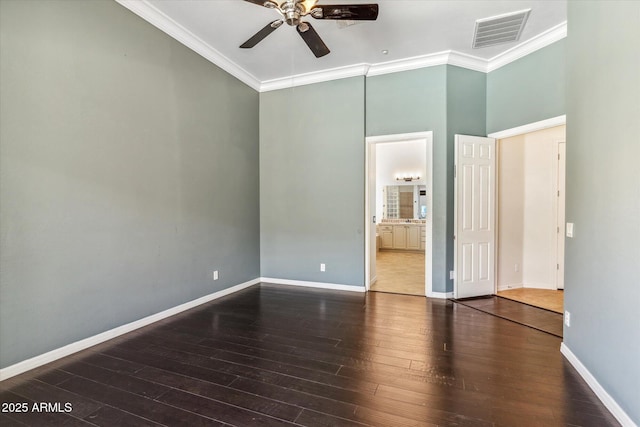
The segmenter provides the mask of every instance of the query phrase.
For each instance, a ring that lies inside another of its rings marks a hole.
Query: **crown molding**
[[[288,77],[264,81],[260,85],[259,91],[264,92],[294,87],[351,77],[360,76],[366,76],[369,68],[368,64],[358,64],[349,66],[341,67],[302,74],[295,75]]]
[[[413,57],[392,61],[374,64],[371,64],[368,71],[367,76],[375,76],[424,68],[447,64],[451,51],[444,51],[426,55]]]
[[[486,72],[487,68],[487,60],[471,55],[455,51],[449,50],[431,54],[413,57],[399,60],[380,63],[370,65],[367,76],[374,76],[435,66],[442,65],[451,65],[458,66],[476,71]]]
[[[488,60],[487,72],[493,71],[547,46],[560,40],[567,36],[567,21],[565,21],[528,40]]]
[[[485,73],[493,71],[564,38],[567,34],[567,21],[563,22],[536,36],[519,44],[488,60],[464,53],[450,50],[393,61],[373,64],[364,63],[262,81],[232,61],[152,5],[146,0],[114,0],[118,3],[230,74],[257,91],[264,92],[357,76],[375,76],[442,65],[451,65]]]
[[[220,68],[254,89],[260,91],[260,81],[254,76],[230,60],[218,51],[209,45],[162,12],[157,9],[145,0],[114,0],[118,3],[184,45],[197,53]]]
[[[532,132],[534,132],[562,125],[566,125],[566,115],[562,115],[532,123],[488,134],[488,137],[498,139],[503,139]]]
[[[467,54],[455,51],[450,51],[450,52],[447,64],[457,66],[468,69],[485,73],[487,73],[488,65],[488,61],[482,58]]]

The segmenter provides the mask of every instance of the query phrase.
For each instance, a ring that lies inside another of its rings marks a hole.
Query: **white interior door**
[[[557,259],[556,285],[557,289],[564,289],[564,264],[565,242],[565,181],[566,149],[566,143],[561,141],[558,145],[558,168],[557,183],[558,187],[557,196]]]
[[[455,298],[462,298],[494,294],[495,288],[495,194],[496,144],[495,139],[463,135],[455,135],[455,162],[456,168],[454,184],[455,197],[454,201],[455,241],[454,268],[455,272],[454,285]]]

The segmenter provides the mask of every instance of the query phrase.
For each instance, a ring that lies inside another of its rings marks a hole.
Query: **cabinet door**
[[[402,225],[393,226],[393,249],[406,249],[406,226]]]
[[[390,249],[394,248],[393,247],[393,232],[391,227],[388,228],[390,229],[383,229],[381,232],[381,248]]]
[[[406,231],[407,229],[406,245],[407,249],[416,250],[420,250],[420,227],[416,226],[407,226]]]

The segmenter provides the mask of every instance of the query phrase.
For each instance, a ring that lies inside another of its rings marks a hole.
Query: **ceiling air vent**
[[[519,39],[528,17],[530,13],[531,9],[524,10],[482,19],[476,21],[473,43],[473,48],[480,48],[515,41]]]

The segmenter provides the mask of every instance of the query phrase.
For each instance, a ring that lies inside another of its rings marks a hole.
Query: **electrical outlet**
[[[451,280],[455,280],[455,272],[456,271],[452,270],[451,269],[449,277]]]
[[[213,271],[213,280],[218,280],[219,276],[219,274],[218,270],[214,270],[216,271]]]
[[[320,270],[321,272],[325,272],[326,270],[326,265],[323,263],[321,263],[320,266]]]
[[[567,327],[570,327],[571,325],[571,320],[570,313],[569,311],[565,311],[564,316],[564,322]]]
[[[519,272],[519,264],[516,263],[514,266],[514,272]]]

